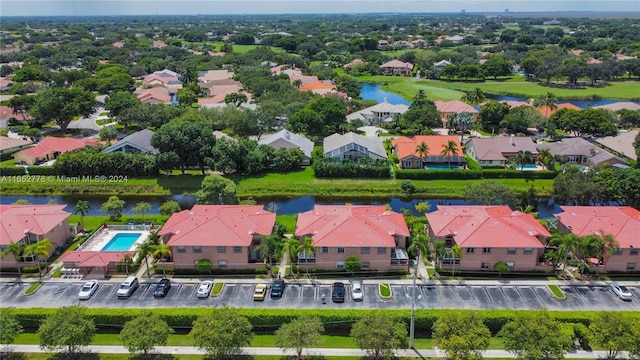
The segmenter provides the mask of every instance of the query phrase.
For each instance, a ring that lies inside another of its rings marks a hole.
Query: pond
[[[266,210],[274,209],[278,215],[291,215],[312,210],[315,204],[322,205],[342,205],[346,203],[357,205],[384,205],[389,204],[393,211],[400,212],[404,209],[410,210],[413,215],[419,215],[414,206],[419,202],[429,202],[432,211],[436,210],[436,205],[467,205],[466,201],[458,199],[417,199],[390,197],[373,199],[369,198],[344,200],[337,198],[315,198],[311,196],[302,196],[287,198],[256,198],[257,204],[263,204]],[[61,204],[67,204],[65,210],[73,213],[73,208],[78,200],[89,201],[91,208],[87,215],[104,215],[100,210],[102,203],[106,202],[109,196],[73,195],[66,195],[62,196],[0,196],[0,204],[11,204],[20,199],[26,200],[31,204],[46,204],[50,203]],[[195,203],[195,197],[187,195],[174,195],[170,196],[118,196],[127,203],[122,214],[129,215],[134,215],[133,209],[138,202],[145,201],[151,204],[152,208],[151,213],[159,213],[158,207],[165,201],[174,200],[181,204],[183,209],[192,207]],[[539,206],[539,218],[551,218],[555,214],[561,212],[560,208],[547,199],[541,199]]]
[[[393,104],[401,104],[410,105],[411,103],[403,98],[403,97],[397,94],[385,91],[381,89],[382,84],[376,83],[362,83],[361,88],[361,93],[360,95],[363,100],[374,100],[378,102],[378,103],[382,103],[386,98],[388,103]]]
[[[613,104],[613,103],[622,102],[621,100],[607,99],[602,99],[598,100],[575,100],[563,101],[565,100],[558,101],[558,104],[570,103],[582,109],[599,106]],[[499,96],[495,98],[498,101],[522,101],[527,102],[529,99],[507,96]],[[636,103],[640,105],[637,101]],[[625,102],[629,101],[624,101]]]

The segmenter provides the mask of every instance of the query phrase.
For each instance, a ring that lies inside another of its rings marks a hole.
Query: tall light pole
[[[418,264],[419,257],[419,253],[418,253],[416,260],[414,260],[414,272],[413,276],[412,297],[412,305],[410,325],[410,337],[409,348],[412,349],[414,348],[414,344],[415,322],[415,315],[416,293],[416,284]],[[416,245],[416,251],[418,251],[418,247]]]

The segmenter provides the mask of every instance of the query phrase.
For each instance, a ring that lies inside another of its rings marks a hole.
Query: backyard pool
[[[453,165],[451,167],[444,165],[445,166],[439,165],[429,165],[428,167],[427,165],[427,170],[459,170],[459,168],[457,166]]]
[[[100,251],[130,251],[134,244],[140,237],[143,233],[116,233],[112,238]]]

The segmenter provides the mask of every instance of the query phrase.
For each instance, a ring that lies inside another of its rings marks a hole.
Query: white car
[[[614,283],[610,285],[611,290],[621,299],[624,300],[631,300],[632,296],[632,295],[630,291],[627,287],[620,285],[616,283]]]
[[[363,292],[362,285],[361,281],[355,280],[351,282],[351,292],[353,301],[363,301]]]
[[[93,294],[95,293],[99,286],[99,284],[97,280],[93,280],[86,282],[82,287],[78,296],[79,300],[86,300],[90,299]]]
[[[197,297],[200,298],[208,298],[211,292],[213,286],[213,282],[211,281],[203,281],[199,286],[197,290]]]

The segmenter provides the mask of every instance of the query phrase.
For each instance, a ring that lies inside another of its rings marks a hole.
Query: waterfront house
[[[509,136],[501,136],[486,138],[472,138],[465,146],[465,153],[475,160],[483,167],[506,167],[509,160],[516,157],[519,151],[529,151],[532,155],[534,165],[537,160],[538,152],[531,138],[527,137],[517,137],[513,135]]]
[[[540,143],[536,144],[537,151],[541,151],[547,149],[554,155],[560,156],[564,163],[585,167],[591,167],[607,163],[612,165],[616,164],[629,165],[626,161],[619,157],[612,154],[582,138],[565,138],[560,141],[548,143]]]
[[[346,116],[347,121],[350,122],[356,119],[362,120],[366,126],[373,126],[378,125],[384,122],[388,122],[392,121],[394,117],[404,114],[409,108],[409,106],[404,104],[389,104],[386,97],[383,102],[361,110],[357,111]]]
[[[104,149],[102,152],[105,153],[121,152],[126,153],[141,153],[158,154],[159,150],[151,145],[151,139],[154,133],[152,130],[144,129],[127,136],[115,144]]]
[[[13,156],[17,163],[31,166],[34,165],[39,165],[56,159],[61,154],[88,146],[98,147],[99,143],[95,139],[87,138],[82,139],[50,137],[49,136],[44,138],[34,146],[20,151],[13,155]]]
[[[300,165],[306,166],[311,164],[311,152],[313,151],[314,145],[313,141],[301,135],[293,133],[285,129],[284,129],[276,133],[268,136],[259,140],[257,143],[267,145],[277,150],[281,148],[289,149],[298,148],[304,153],[304,157]]]
[[[466,161],[464,157],[464,153],[457,135],[417,135],[412,138],[404,137],[397,138],[392,141],[395,154],[397,154],[399,160],[399,164],[402,169],[427,169],[460,168],[466,166]],[[456,144],[456,151],[455,155],[450,153],[446,155],[442,155],[443,148],[447,146],[451,140]],[[429,150],[426,154],[419,154],[418,149],[422,143],[426,144]]]
[[[414,65],[410,63],[406,63],[399,60],[392,60],[379,66],[381,72],[379,73],[387,75],[411,75]]]
[[[349,159],[354,162],[358,162],[360,158],[369,158],[376,160],[387,159],[387,154],[379,138],[360,135],[350,132],[343,135],[336,133],[324,138],[323,147],[324,157],[338,159],[338,160]]]

